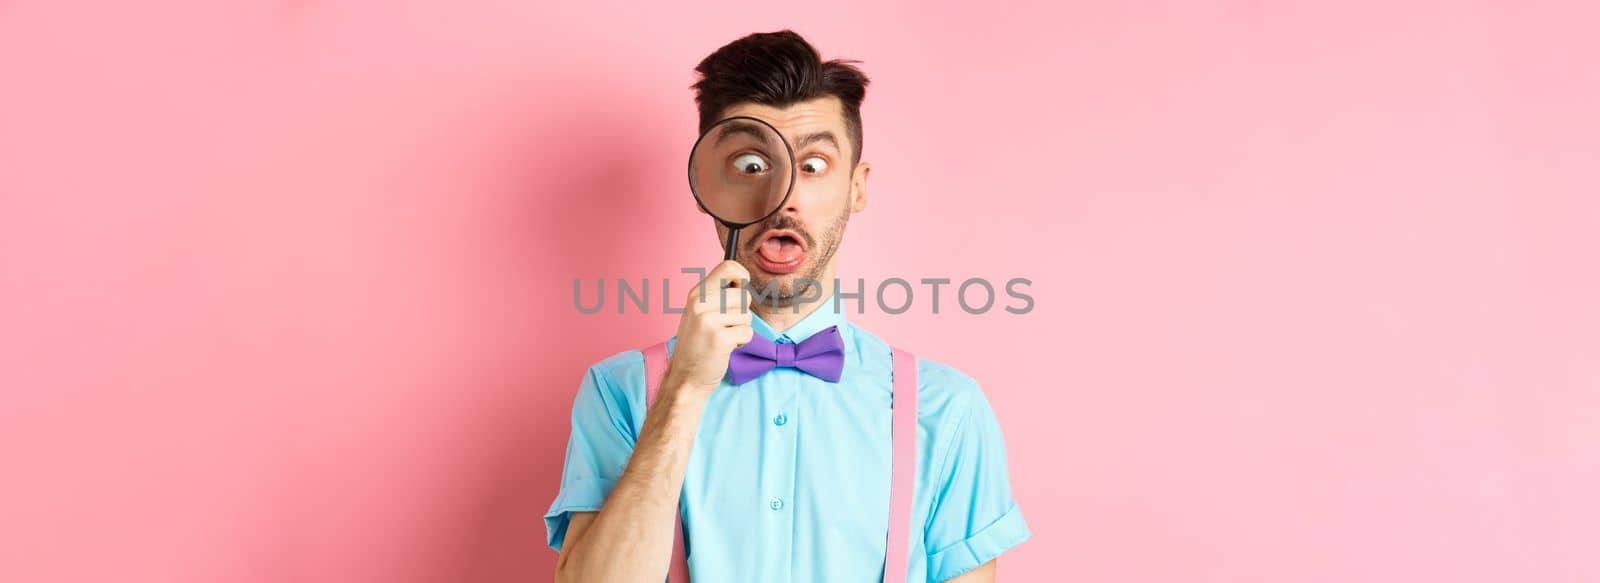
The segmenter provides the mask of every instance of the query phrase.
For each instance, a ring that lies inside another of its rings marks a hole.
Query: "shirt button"
[[[781,510],[783,507],[784,503],[782,499],[777,497],[772,497],[769,503],[769,507],[774,511]]]
[[[773,418],[774,425],[779,426],[784,426],[787,422],[787,417],[783,414],[779,414]]]

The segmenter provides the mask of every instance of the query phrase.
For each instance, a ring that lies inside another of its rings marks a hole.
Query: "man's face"
[[[794,148],[797,169],[794,186],[784,206],[766,220],[742,229],[736,259],[750,272],[752,289],[767,295],[761,299],[763,306],[789,307],[796,297],[820,297],[820,292],[807,289],[812,283],[797,280],[802,278],[825,284],[832,283],[833,260],[850,214],[865,209],[865,181],[869,168],[865,161],[851,168],[854,144],[850,141],[840,101],[831,96],[798,103],[783,108],[747,103],[728,107],[721,117],[750,116],[772,124]],[[726,241],[728,230],[715,220],[720,241]]]

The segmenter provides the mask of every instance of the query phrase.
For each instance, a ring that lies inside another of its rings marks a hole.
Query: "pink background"
[[[672,316],[579,315],[571,305],[572,278],[659,278],[716,260],[714,236],[685,191],[682,160],[694,135],[690,69],[702,55],[747,32],[794,27],[832,56],[859,58],[874,82],[864,110],[873,202],[851,225],[839,266],[845,278],[1032,278],[1033,313],[965,315],[945,296],[940,315],[867,313],[856,320],[909,349],[954,364],[981,380],[1007,432],[1015,490],[1035,536],[1001,561],[1002,581],[1595,582],[1600,573],[1600,44],[1592,2],[1297,3],[1098,2],[1069,6],[777,3],[563,7],[511,2],[7,2],[0,2],[0,581],[547,581],[553,562],[539,518],[555,494],[573,392],[587,363],[670,334]]]

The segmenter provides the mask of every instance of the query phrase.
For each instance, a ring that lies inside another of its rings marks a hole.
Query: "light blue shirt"
[[[755,333],[779,343],[796,343],[829,326],[838,324],[847,352],[840,382],[830,383],[793,368],[779,367],[741,386],[724,381],[707,402],[690,457],[683,489],[683,514],[691,579],[697,583],[880,582],[886,553],[892,449],[891,436],[892,359],[889,345],[823,304],[782,334],[757,316],[752,318]],[[912,510],[910,581],[946,581],[979,566],[1029,538],[1029,530],[1011,493],[1004,442],[994,413],[975,380],[955,369],[919,356],[917,468]],[[639,350],[628,350],[603,360],[589,368],[576,396],[560,491],[545,517],[548,545],[559,552],[572,511],[597,511],[624,471],[646,412],[643,358]]]

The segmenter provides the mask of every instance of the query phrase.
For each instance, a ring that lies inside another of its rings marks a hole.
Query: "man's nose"
[[[769,217],[766,222],[770,225],[775,227],[781,225],[793,225],[798,224],[801,216],[800,208],[791,197],[790,199],[785,201],[783,205]]]
[[[789,193],[788,197],[784,200],[782,205],[777,214],[784,214],[799,215],[804,203],[803,199],[804,195],[797,189]]]

